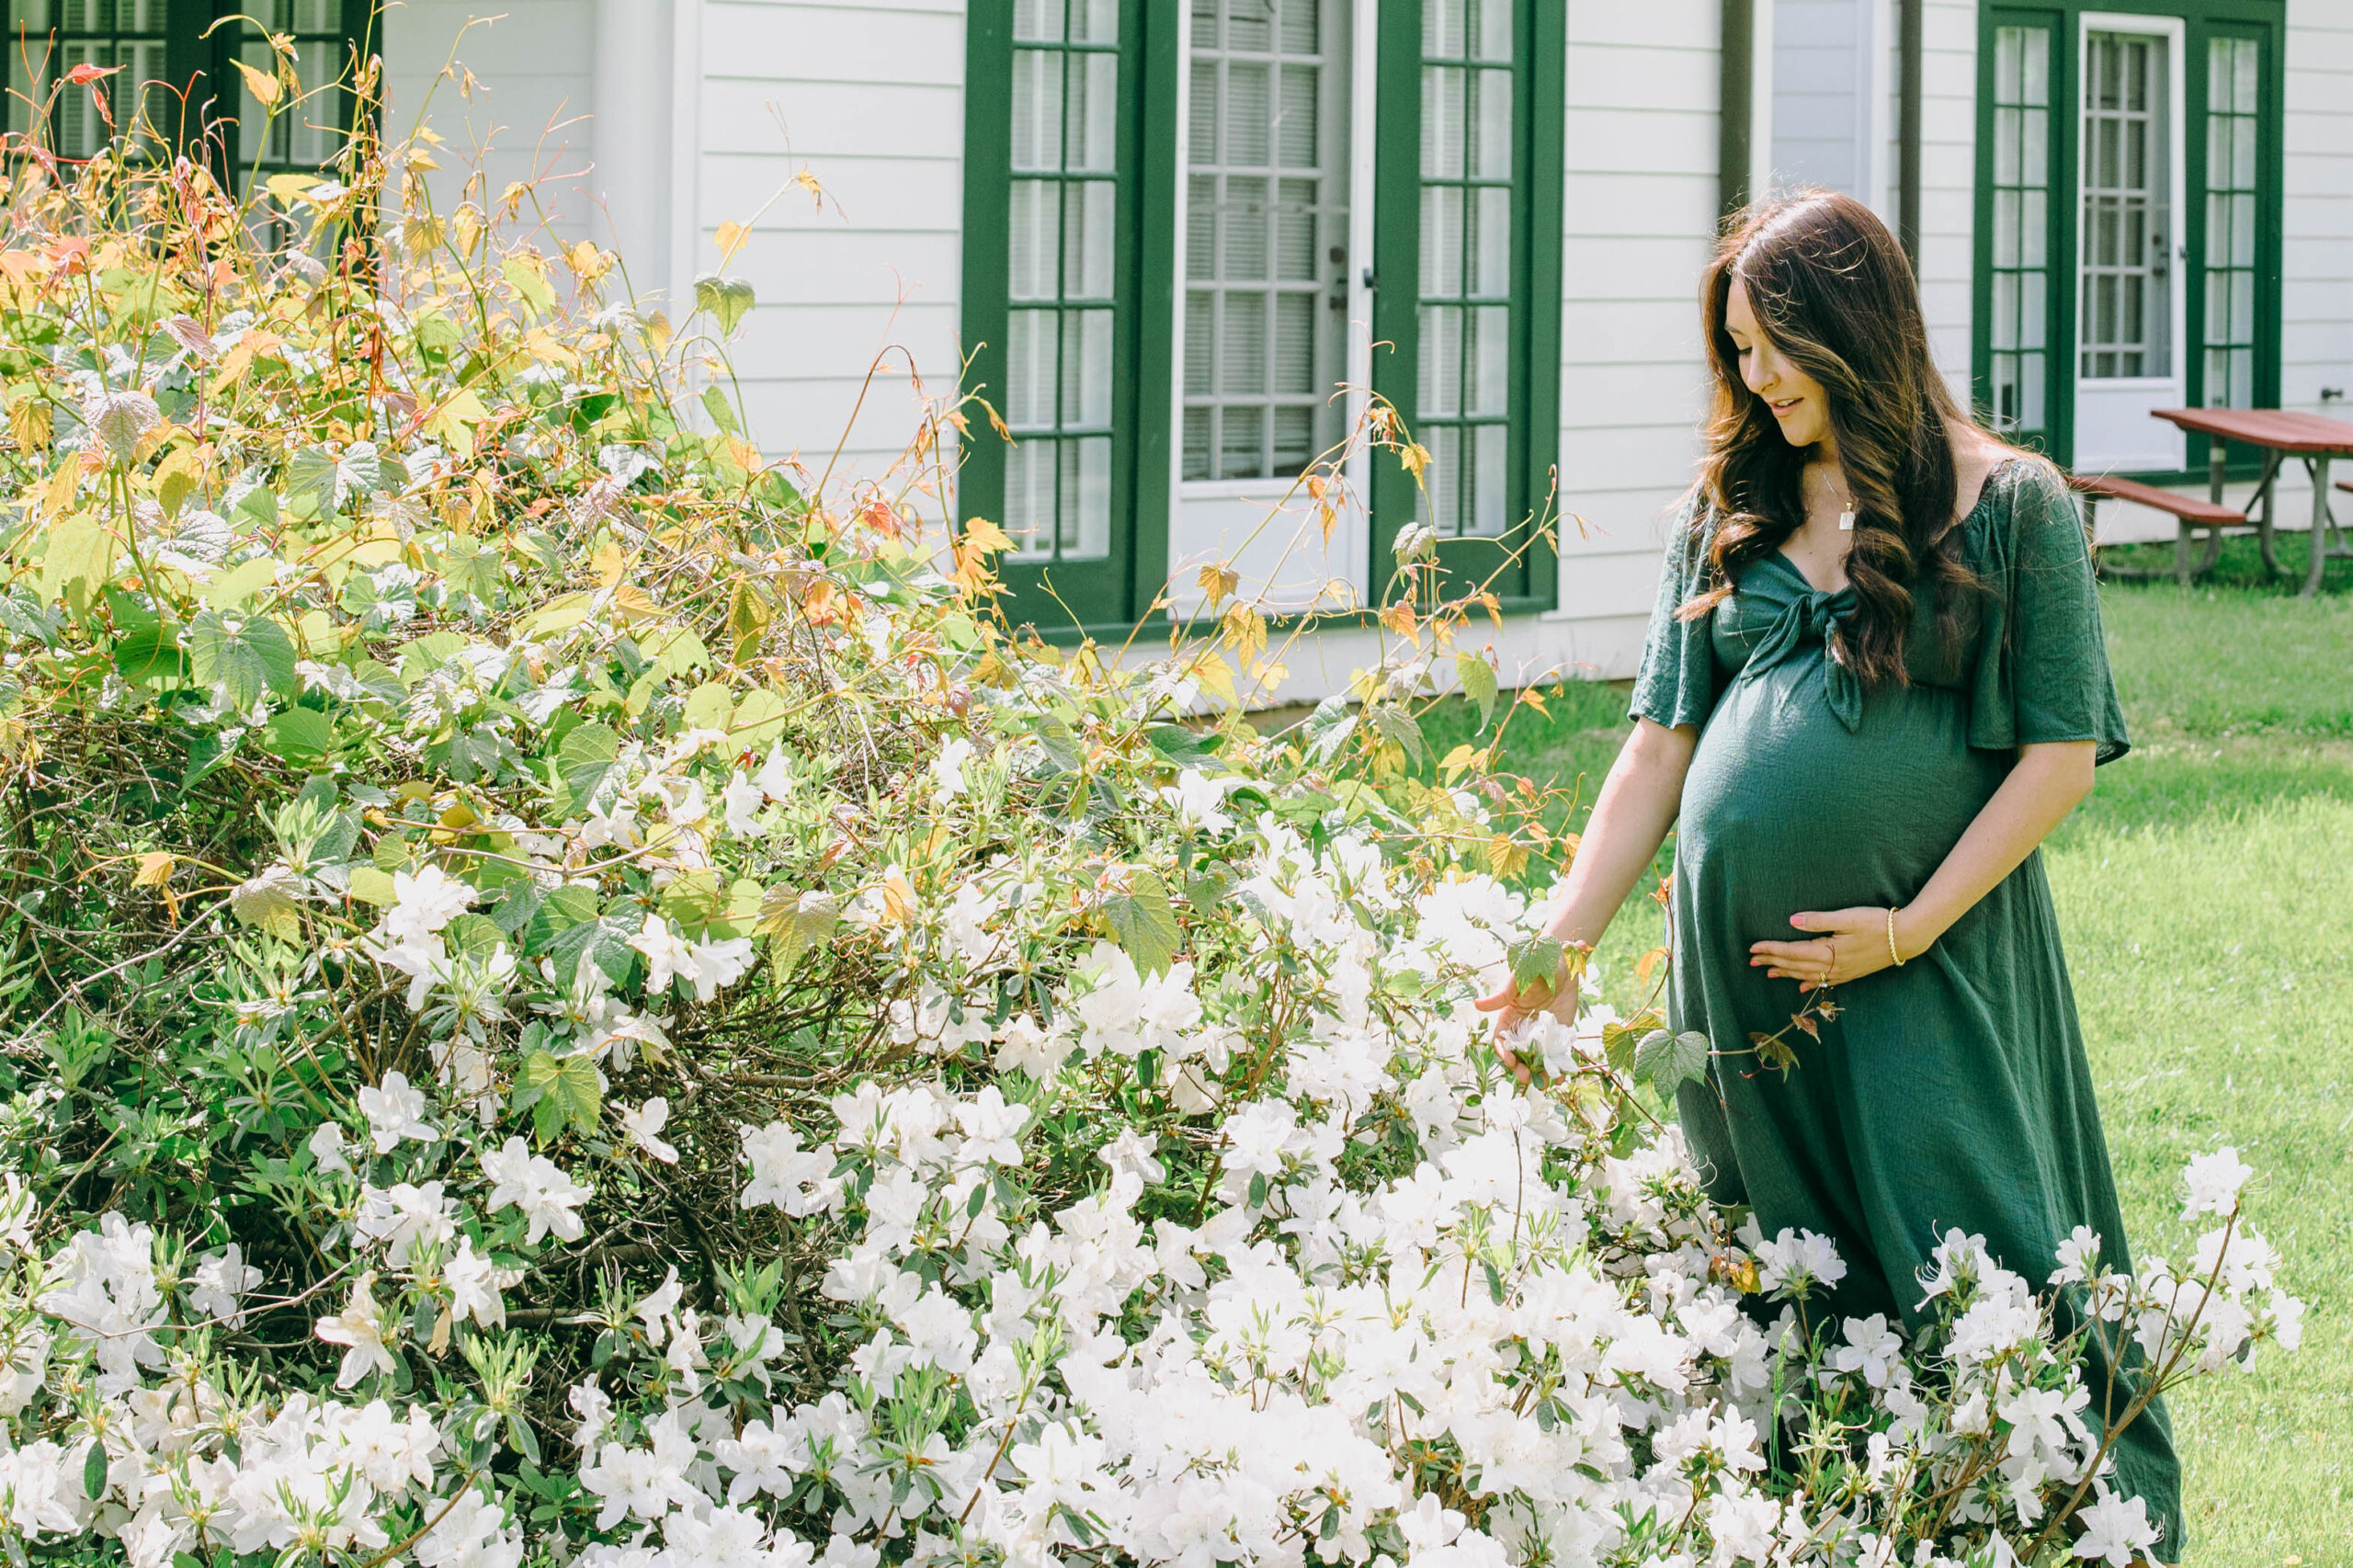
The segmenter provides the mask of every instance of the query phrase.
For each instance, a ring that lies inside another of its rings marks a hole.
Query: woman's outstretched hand
[[[1889,910],[1884,906],[1859,906],[1835,911],[1801,913],[1791,916],[1791,925],[1801,931],[1818,933],[1809,939],[1754,942],[1751,949],[1751,967],[1766,966],[1768,977],[1797,979],[1803,993],[1856,980],[1891,966]],[[1896,947],[1907,962],[1916,953],[1908,944],[1900,910],[1895,926]]]
[[[1501,988],[1473,1004],[1481,1011],[1495,1014],[1494,1031],[1499,1056],[1522,1085],[1531,1082],[1532,1069],[1502,1043],[1530,1017],[1546,1013],[1574,1026],[1579,990],[1566,957],[1552,981],[1526,987],[1508,978]]]

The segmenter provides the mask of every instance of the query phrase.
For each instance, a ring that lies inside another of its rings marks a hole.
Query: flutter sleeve
[[[1672,527],[1661,574],[1659,590],[1631,702],[1630,719],[1646,718],[1666,727],[1703,727],[1719,696],[1707,618],[1681,621],[1674,612],[1696,589],[1705,558],[1705,531],[1693,525],[1701,503],[1696,495],[1685,505]]]
[[[2041,742],[2093,741],[2097,763],[2112,762],[2131,747],[2106,651],[2089,540],[2076,501],[2056,472],[2040,462],[2019,462],[2007,507],[1991,507],[1980,565],[1991,592],[1977,652],[1969,742],[1972,746],[2005,750]]]

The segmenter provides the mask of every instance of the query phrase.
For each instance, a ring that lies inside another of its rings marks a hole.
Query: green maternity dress
[[[1693,1154],[1719,1202],[1750,1204],[1765,1234],[1797,1226],[1833,1237],[1849,1268],[1832,1302],[1842,1318],[1879,1313],[1917,1328],[1920,1271],[1948,1229],[1983,1234],[1994,1256],[2042,1290],[2059,1242],[2088,1223],[2127,1270],[2124,1233],[2041,856],[2035,853],[1921,956],[1836,988],[1840,1013],[1816,1041],[1792,1033],[1801,1064],[1785,1078],[1745,1055],[1751,1033],[1782,1030],[1802,1004],[1797,984],[1749,965],[1752,941],[1791,939],[1793,913],[1903,904],[1923,887],[2006,776],[2021,744],[2090,740],[2105,763],[2129,745],[2105,655],[2086,539],[2076,506],[2053,470],[2016,457],[1997,468],[1965,523],[1965,557],[1989,587],[1958,647],[1939,648],[1926,601],[1906,643],[1909,687],[1868,689],[1825,653],[1824,630],[1853,608],[1851,590],[1823,595],[1778,551],[1751,566],[1709,618],[1677,622],[1671,614],[1704,576],[1705,540],[1677,529],[1631,708],[1634,716],[1700,731],[1682,797],[1672,896],[1672,1026],[1706,1031],[1718,1052],[1707,1081],[1684,1085],[1678,1108]],[[2168,1561],[2182,1548],[2177,1462],[2161,1406],[2134,1422],[2118,1444],[2118,1491],[2144,1498]],[[2100,1413],[2106,1369],[2092,1369],[2092,1418]]]

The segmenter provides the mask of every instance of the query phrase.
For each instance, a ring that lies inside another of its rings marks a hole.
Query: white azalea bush
[[[500,240],[481,210],[429,210],[415,146],[357,149],[334,182],[280,184],[263,224],[188,165],[98,163],[61,187],[36,158],[10,165],[0,319],[8,478],[0,1088],[0,1539],[14,1561],[479,1568],[894,1563],[1878,1565],[2137,1561],[2158,1543],[2109,1473],[2111,1436],[2161,1390],[2295,1342],[2299,1310],[2238,1207],[2248,1171],[2227,1153],[2192,1165],[2187,1208],[2215,1221],[2191,1258],[2120,1277],[2082,1233],[2048,1279],[2009,1274],[1956,1232],[1921,1287],[1929,1330],[1823,1314],[1842,1265],[1821,1237],[1763,1234],[1707,1201],[1656,1095],[1705,1060],[1644,1018],[1544,1021],[1515,1048],[1548,1071],[1516,1083],[1470,1003],[1511,965],[1550,971],[1529,881],[1568,846],[1543,827],[1544,797],[1467,751],[1426,766],[1412,710],[1461,619],[1427,566],[1407,563],[1395,656],[1307,722],[1274,734],[1186,719],[1232,672],[1206,644],[1136,669],[1008,632],[992,607],[988,528],[926,549],[939,447],[927,432],[891,486],[833,494],[749,449],[723,395],[681,395],[748,301],[722,278],[676,325],[601,299],[609,257]],[[1234,609],[1227,651],[1256,653],[1264,627]],[[2118,1380],[2085,1381],[2091,1338]]]

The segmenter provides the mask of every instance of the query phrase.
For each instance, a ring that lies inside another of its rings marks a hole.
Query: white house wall
[[[590,232],[594,209],[590,131],[596,40],[592,6],[582,0],[502,0],[494,6],[473,0],[406,0],[389,10],[385,20],[386,131],[403,136],[424,116],[448,144],[435,184],[436,199],[445,210],[461,198],[461,184],[478,166],[493,203],[512,184],[531,184],[563,239],[576,239]],[[470,97],[461,81],[441,78],[452,61],[472,74],[476,85]]]
[[[722,223],[751,223],[753,233],[724,270],[751,280],[758,301],[732,352],[755,431],[768,449],[794,452],[821,471],[840,447],[840,472],[881,474],[915,435],[920,413],[912,368],[931,397],[953,397],[959,371],[964,12],[955,0],[676,0],[684,17],[679,36],[699,63],[699,100],[677,122],[695,135],[690,272],[718,268],[716,233]],[[822,207],[793,180],[805,171],[825,192]]]
[[[1536,623],[1521,646],[1504,649],[1506,676],[1555,672],[1616,677],[1633,672],[1654,594],[1668,515],[1693,476],[1709,376],[1700,336],[1697,283],[1711,253],[1717,210],[1720,6],[1716,0],[1649,0],[1642,6],[1571,5],[1566,79],[1561,463],[1563,511],[1584,520],[1563,526],[1558,609]]]

